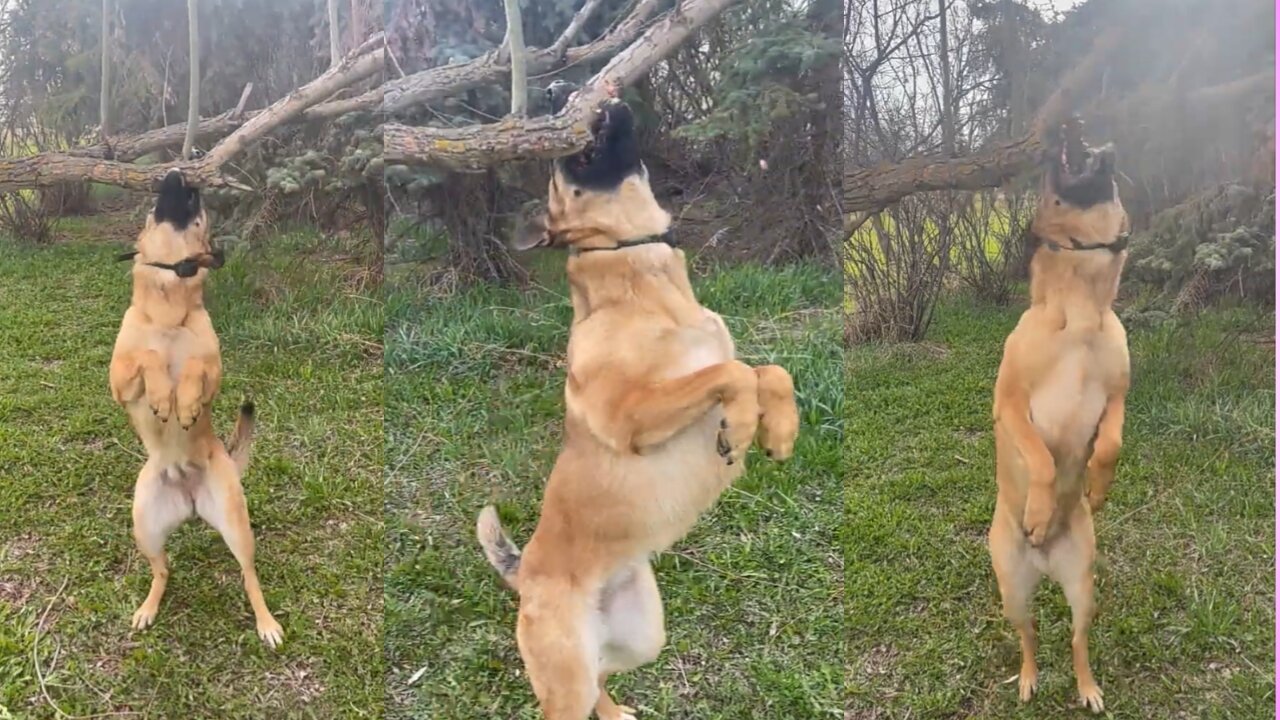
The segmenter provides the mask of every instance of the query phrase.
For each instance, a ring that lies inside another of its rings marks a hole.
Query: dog
[[[1031,305],[1007,339],[995,386],[993,407],[998,492],[988,545],[1006,616],[1020,634],[1022,658],[1019,680],[1019,699],[1028,702],[1037,687],[1036,633],[1028,605],[1043,574],[1062,585],[1072,613],[1072,654],[1079,698],[1093,712],[1104,711],[1103,693],[1093,677],[1088,654],[1088,632],[1093,618],[1095,539],[1092,515],[1101,509],[1112,481],[1121,447],[1126,395],[1130,384],[1130,363],[1125,330],[1112,308],[1127,255],[1128,221],[1114,178],[1114,148],[1086,148],[1076,119],[1063,126],[1060,142],[1042,179],[1039,203],[1030,229],[1039,244],[1031,259]]]
[[[254,539],[240,479],[248,465],[254,425],[254,405],[244,403],[227,449],[214,433],[209,411],[222,377],[219,343],[203,300],[203,284],[209,272],[222,266],[222,254],[210,248],[208,220],[197,188],[187,186],[182,173],[175,169],[166,174],[133,252],[120,256],[132,261],[132,301],[123,318],[110,365],[109,382],[114,401],[123,406],[148,455],[136,482],[133,503],[133,533],[138,548],[151,565],[152,581],[148,595],[132,617],[132,628],[142,631],[154,623],[170,575],[164,545],[169,533],[195,513],[218,531],[241,566],[246,593],[253,608],[258,636],[273,649],[282,642],[283,630],[266,606],[254,566]]]
[[[735,358],[735,345],[722,318],[699,304],[690,285],[684,253],[663,241],[672,219],[654,200],[636,142],[633,114],[627,105],[614,97],[601,104],[592,124],[592,141],[585,150],[554,161],[546,211],[517,233],[514,248],[568,247],[567,270],[573,314],[568,350],[563,446],[546,485],[540,519],[523,553],[507,536],[492,505],[480,511],[476,535],[490,562],[520,597],[516,640],[541,711],[548,720],[583,720],[593,711],[600,720],[634,720],[635,709],[616,704],[605,687],[607,677],[654,661],[665,643],[664,611],[649,557],[678,541],[743,471],[748,448],[756,439],[767,455],[780,462],[791,455],[800,424],[791,376],[776,364],[753,368]],[[553,98],[553,110],[563,107],[564,98]]]

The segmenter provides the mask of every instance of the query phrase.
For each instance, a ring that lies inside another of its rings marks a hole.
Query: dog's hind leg
[[[1093,566],[1095,553],[1095,540],[1092,519],[1082,499],[1080,506],[1072,514],[1068,533],[1049,552],[1049,570],[1053,578],[1061,584],[1072,613],[1072,657],[1080,701],[1093,712],[1100,713],[1104,710],[1103,694],[1094,677],[1089,662],[1088,636],[1095,608]]]
[[[269,646],[275,648],[282,642],[283,630],[269,610],[262,593],[254,564],[255,544],[246,502],[235,465],[226,452],[216,452],[207,472],[206,481],[196,493],[195,509],[200,516],[219,532],[241,567],[246,594],[253,609],[258,636]]]
[[[164,548],[167,538],[173,530],[191,515],[192,509],[189,499],[181,489],[165,481],[166,474],[177,470],[162,470],[148,463],[141,472],[136,483],[133,504],[133,533],[138,548],[150,564],[152,579],[147,597],[134,613],[131,624],[134,629],[142,630],[153,624],[166,589],[169,572]]]
[[[610,583],[606,600],[602,602],[602,624],[605,631],[602,672],[600,678],[600,696],[596,705],[596,715],[601,720],[635,720],[635,709],[615,704],[604,685],[608,675],[632,669],[656,660],[666,640],[662,603],[652,568],[646,559],[638,562]]]
[[[546,720],[587,720],[601,694],[600,641],[597,628],[591,627],[592,609],[585,604],[580,587],[544,588],[534,596],[522,587],[521,605],[517,625],[517,641],[530,682]]]
[[[1038,669],[1036,660],[1037,640],[1034,622],[1030,608],[1030,601],[1041,576],[1028,554],[1033,551],[1026,543],[1012,517],[998,501],[995,517],[989,535],[989,549],[1003,604],[1003,613],[1019,633],[1022,657],[1019,678],[1019,697],[1023,702],[1030,700],[1037,686]]]

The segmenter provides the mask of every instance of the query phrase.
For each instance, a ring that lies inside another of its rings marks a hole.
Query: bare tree
[[[199,73],[200,59],[199,55],[198,0],[188,0],[189,50],[190,54],[189,65],[189,88],[187,129],[182,151],[183,160],[191,160],[200,119],[199,112],[200,77]]]
[[[105,142],[111,133],[109,124],[110,108],[110,28],[111,0],[102,0],[102,18],[101,39],[102,43],[101,62],[100,104],[99,112],[100,130],[100,140]]]

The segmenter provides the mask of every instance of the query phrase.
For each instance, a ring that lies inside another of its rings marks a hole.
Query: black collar
[[[204,253],[190,256],[173,264],[151,262],[146,264],[150,266],[172,271],[180,278],[193,278],[201,267],[206,267],[212,270],[220,269],[224,263],[224,252],[220,249],[215,249],[208,253]],[[133,259],[138,253],[136,250],[118,255],[115,261],[125,261]]]
[[[1040,242],[1054,252],[1063,251],[1086,251],[1104,249],[1109,251],[1113,254],[1118,254],[1127,248],[1130,237],[1129,233],[1120,235],[1111,243],[1083,243],[1073,237],[1069,237],[1070,247],[1066,247],[1039,237]]]
[[[606,247],[574,248],[573,253],[578,254],[596,251],[607,251],[620,250],[643,245],[659,243],[674,247],[674,237],[672,232],[669,230],[661,235],[648,237],[635,240],[625,241],[614,246]]]

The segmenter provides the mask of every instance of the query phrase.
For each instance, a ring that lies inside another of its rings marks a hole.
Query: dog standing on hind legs
[[[1020,634],[1022,661],[1019,677],[1019,699],[1028,702],[1037,686],[1036,635],[1029,603],[1043,574],[1061,584],[1072,613],[1072,657],[1080,701],[1093,712],[1104,711],[1103,694],[1093,676],[1089,661],[1088,632],[1093,618],[1095,538],[1092,514],[1101,508],[1114,474],[1120,447],[1130,366],[1125,330],[1112,309],[1126,256],[1128,222],[1114,181],[1114,153],[1110,147],[1087,149],[1075,120],[1063,126],[1060,146],[1044,176],[1032,233],[1040,242],[1031,259],[1031,305],[1007,340],[995,387],[994,414],[998,495],[988,543],[1006,615]]]
[[[476,533],[490,562],[520,595],[516,641],[543,714],[548,720],[585,720],[593,711],[600,720],[635,720],[635,710],[614,702],[605,686],[607,677],[654,661],[665,643],[664,611],[649,557],[678,541],[744,470],[747,448],[756,440],[775,461],[791,455],[799,424],[791,376],[780,366],[751,367],[735,359],[734,343],[721,317],[701,306],[692,292],[683,253],[662,241],[671,218],[655,201],[636,147],[631,110],[612,98],[601,105],[593,123],[590,146],[554,164],[546,213],[516,238],[515,247],[568,247],[567,270],[574,316],[569,340],[564,445],[546,485],[539,523],[523,553],[507,537],[492,506],[479,513]],[[564,97],[552,92],[553,112],[563,106]]]
[[[254,612],[258,636],[272,648],[281,644],[283,631],[265,604],[254,565],[254,539],[240,479],[248,465],[253,429],[253,404],[243,404],[228,450],[214,433],[209,411],[222,379],[218,340],[203,302],[203,283],[208,271],[222,266],[222,255],[210,247],[208,222],[197,189],[187,186],[180,171],[172,169],[164,178],[155,204],[134,250],[119,259],[133,259],[133,292],[114,347],[109,374],[112,398],[124,407],[148,454],[135,486],[133,507],[134,541],[151,566],[152,581],[148,596],[133,615],[132,628],[142,630],[154,623],[170,572],[164,546],[169,533],[195,513],[218,531],[241,566],[245,589]]]

